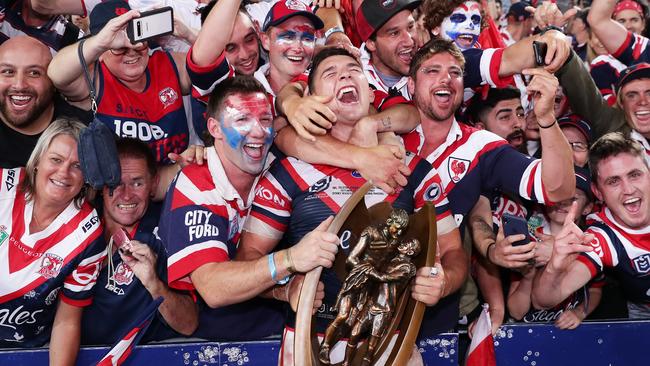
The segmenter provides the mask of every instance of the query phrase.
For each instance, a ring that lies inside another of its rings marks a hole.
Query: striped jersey
[[[87,202],[78,210],[72,201],[45,230],[35,233],[30,233],[29,225],[32,219],[33,201],[27,201],[24,192],[19,189],[19,185],[25,174],[23,168],[1,170],[0,203],[0,347],[40,347],[49,340],[59,298],[70,305],[84,307],[91,303],[93,290],[101,264],[107,253],[102,237],[102,227],[97,213]]]

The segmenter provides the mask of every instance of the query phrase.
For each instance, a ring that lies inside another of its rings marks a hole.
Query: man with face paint
[[[461,50],[465,50],[476,46],[481,30],[481,20],[482,22],[481,9],[479,3],[475,1],[466,1],[452,11],[452,14],[444,19],[441,25],[441,36],[446,39],[454,41]]]
[[[243,225],[255,194],[266,194],[255,186],[259,175],[264,168],[266,156],[272,142],[273,131],[271,107],[263,87],[251,76],[236,76],[223,82],[211,95],[208,107],[208,129],[215,142],[207,151],[207,165],[189,165],[181,171],[169,189],[164,205],[159,227],[159,234],[168,251],[168,280],[171,288],[193,292],[197,296],[200,310],[198,330],[193,335],[212,340],[230,340],[259,339],[280,332],[284,320],[282,308],[274,301],[253,297],[272,287],[295,271],[306,272],[319,265],[330,266],[337,248],[337,236],[325,233],[322,228],[308,235],[290,253],[284,250],[253,261],[233,261]],[[299,279],[292,281],[294,287],[300,285]]]
[[[295,158],[276,160],[260,181],[249,219],[246,223],[238,251],[244,259],[258,258],[277,248],[290,248],[292,257],[300,244],[299,240],[329,216],[337,213],[349,196],[366,182],[359,174],[352,170],[321,164],[311,164]],[[433,202],[436,207],[438,239],[443,261],[454,257],[454,265],[442,275],[436,277],[430,276],[431,267],[421,268],[418,272],[412,297],[431,306],[459,287],[467,273],[467,260],[460,246],[460,236],[455,223],[447,208],[448,203],[445,197],[439,193],[440,186],[438,174],[429,163],[410,153],[406,158],[406,163],[413,172],[403,190],[389,195],[374,186],[365,197],[367,207],[382,201],[391,202],[394,208],[402,208],[410,212],[420,209],[426,200]],[[336,95],[327,105],[339,117],[329,133],[333,138],[351,143],[363,139],[368,143],[377,144],[377,133],[355,136],[354,127],[361,118],[367,115],[373,95],[359,61],[344,49],[332,48],[320,52],[315,56],[308,82],[310,92],[319,95]],[[338,291],[338,284],[326,279],[333,277],[324,275],[325,295],[323,301],[325,312],[317,312],[317,332],[324,332],[328,318],[335,316],[331,309],[335,302],[334,296]],[[288,320],[284,334],[281,359],[286,364],[293,365],[294,314]],[[332,363],[342,361],[342,355],[329,355]],[[330,336],[328,343],[338,337]]]

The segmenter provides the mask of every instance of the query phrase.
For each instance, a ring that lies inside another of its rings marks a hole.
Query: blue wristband
[[[268,260],[269,269],[271,277],[274,282],[279,285],[284,285],[290,281],[291,275],[289,275],[279,280],[276,279],[277,273],[276,267],[274,261],[274,259],[275,251],[267,256]]]

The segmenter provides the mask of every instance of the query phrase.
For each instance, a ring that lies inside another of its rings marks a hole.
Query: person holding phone
[[[543,212],[533,214],[529,222],[535,222],[534,233],[529,233],[525,219],[522,219],[527,236],[535,235],[539,243],[535,251],[534,262],[518,271],[512,271],[510,288],[507,301],[508,311],[514,320],[530,323],[547,323],[554,322],[559,329],[574,329],[599,305],[604,283],[604,276],[600,276],[578,290],[569,297],[559,304],[549,309],[540,309],[533,306],[531,298],[533,280],[538,271],[547,263],[550,258],[555,238],[563,228],[569,210],[575,201],[579,215],[574,216],[574,222],[579,226],[585,216],[591,213],[592,203],[591,183],[588,169],[575,167],[576,185],[576,192],[574,197],[551,206],[544,206]],[[509,233],[509,226],[504,215],[504,222],[505,232]]]

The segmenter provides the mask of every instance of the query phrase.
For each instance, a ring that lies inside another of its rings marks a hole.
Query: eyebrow
[[[322,75],[330,71],[334,70],[336,66],[335,65],[331,65],[333,66],[330,66],[323,70],[320,74]]]
[[[503,113],[510,113],[514,110],[511,108],[503,108],[505,109],[501,109],[496,112],[497,115]]]

